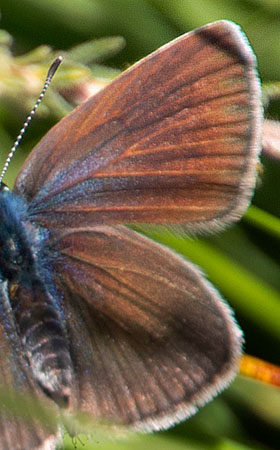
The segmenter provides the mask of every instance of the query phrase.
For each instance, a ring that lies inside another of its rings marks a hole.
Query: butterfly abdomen
[[[62,406],[67,406],[70,394],[73,371],[68,342],[63,319],[59,306],[59,300],[56,295],[49,287],[49,280],[44,280],[38,268],[37,254],[40,254],[40,238],[33,239],[36,234],[36,230],[31,230],[32,224],[27,225],[21,216],[24,216],[24,208],[21,201],[13,198],[13,194],[5,192],[0,194],[0,280],[7,285],[6,293],[5,310],[14,326],[18,339],[22,346],[22,351],[31,369],[33,376],[44,391],[48,395]]]
[[[62,406],[67,406],[69,398],[69,390],[71,386],[73,370],[69,350],[67,338],[64,328],[62,319],[55,305],[55,301],[45,288],[44,284],[40,280],[35,278],[27,283],[22,283],[15,288],[11,282],[10,287],[10,296],[16,323],[26,356],[32,369],[33,375],[46,393]],[[15,290],[13,298],[12,293],[13,288]]]

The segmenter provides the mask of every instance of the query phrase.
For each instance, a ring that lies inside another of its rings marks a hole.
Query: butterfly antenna
[[[16,139],[12,148],[8,155],[2,171],[0,175],[0,183],[2,183],[2,180],[7,170],[11,160],[15,152],[19,146],[22,139],[34,115],[44,96],[49,86],[54,75],[62,61],[64,57],[60,56],[54,60],[49,69],[41,92],[33,108],[29,114],[19,134]]]

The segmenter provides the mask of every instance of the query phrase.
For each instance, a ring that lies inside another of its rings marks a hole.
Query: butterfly
[[[189,417],[229,384],[237,372],[243,337],[230,308],[197,267],[174,252],[126,226],[136,224],[158,224],[194,234],[216,231],[239,219],[249,204],[255,184],[260,138],[262,112],[255,57],[245,37],[237,25],[227,21],[218,21],[186,34],[165,45],[127,70],[100,92],[78,107],[49,131],[32,151],[18,175],[12,193],[2,182],[0,196],[0,353],[0,391],[23,394],[64,411],[78,411],[89,414],[95,419],[141,431],[165,429]],[[0,414],[0,450],[56,448],[57,434],[32,418],[26,422],[2,403]]]

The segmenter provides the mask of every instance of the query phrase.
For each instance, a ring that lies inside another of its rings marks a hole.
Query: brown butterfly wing
[[[77,385],[72,394],[80,409],[102,419],[132,425],[145,430],[164,428],[194,413],[196,408],[209,400],[234,377],[241,348],[241,334],[228,308],[217,293],[196,268],[171,252],[130,230],[121,227],[103,226],[121,223],[184,223],[193,231],[218,227],[239,217],[248,205],[254,185],[256,164],[259,148],[260,94],[255,72],[255,59],[239,27],[223,20],[188,34],[165,46],[128,70],[108,87],[74,111],[49,132],[34,150],[17,178],[15,192],[28,199],[30,219],[54,232],[56,256],[53,273],[58,286],[65,294],[63,303]]]
[[[260,90],[255,71],[255,58],[240,28],[228,21],[221,21],[206,26],[176,39],[133,66],[98,94],[76,109],[51,130],[37,146],[27,160],[16,181],[15,191],[31,201],[30,211],[34,220],[47,227],[78,227],[84,225],[131,223],[186,223],[187,228],[193,231],[214,229],[241,216],[248,204],[254,185],[259,142],[261,110],[260,105]]]
[[[93,416],[113,423],[128,424],[142,430],[166,428],[172,424],[189,416],[209,400],[235,376],[241,351],[242,335],[232,316],[230,309],[211,285],[203,277],[197,268],[166,248],[131,230],[121,227],[100,226],[91,229],[66,232],[56,244],[61,256],[55,261],[56,282],[64,293],[64,308],[71,349],[71,356],[76,374],[77,390],[72,392],[74,399],[72,403]]]
[[[1,305],[0,338],[0,397],[1,401],[0,414],[0,450],[54,450],[59,437],[58,429],[50,419],[46,416],[54,414],[54,405],[46,398],[41,389],[34,380],[34,378],[26,359],[17,333],[14,328],[14,324],[5,313]],[[0,283],[0,302],[2,306],[5,302],[4,285]]]

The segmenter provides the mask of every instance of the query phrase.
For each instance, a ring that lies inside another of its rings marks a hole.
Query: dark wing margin
[[[101,226],[91,230],[66,232],[56,244],[61,255],[55,262],[56,283],[65,295],[63,304],[70,342],[71,353],[77,385],[72,403],[95,418],[121,425],[130,425],[138,430],[147,431],[166,428],[195,413],[198,407],[209,401],[233,379],[237,371],[242,345],[242,333],[235,321],[229,307],[196,267],[164,247],[124,227]]]
[[[16,180],[15,191],[30,201],[30,213],[35,221],[47,227],[78,227],[82,225],[133,223],[185,224],[186,229],[192,232],[214,230],[241,217],[249,204],[255,184],[256,168],[260,146],[261,120],[262,116],[259,82],[257,78],[255,57],[245,37],[238,26],[228,21],[220,21],[205,26],[176,39],[134,65],[102,91],[77,108],[52,129],[35,148],[27,160]]]

